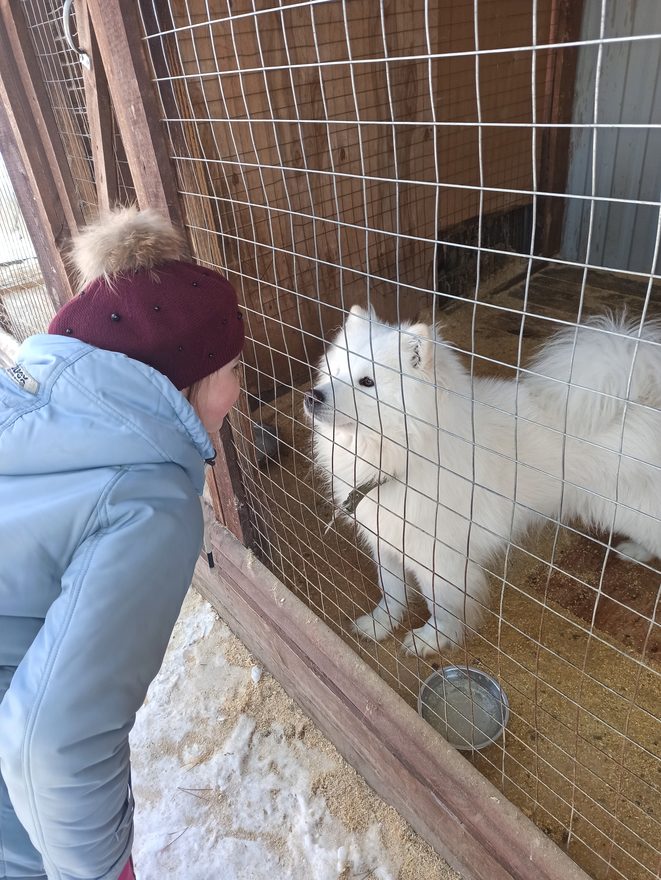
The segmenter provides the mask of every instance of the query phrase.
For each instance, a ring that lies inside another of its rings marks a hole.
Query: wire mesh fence
[[[42,79],[58,130],[48,133],[51,137],[60,139],[72,174],[76,194],[84,219],[90,221],[98,214],[98,201],[81,62],[79,56],[66,41],[63,22],[63,3],[58,0],[21,0],[17,12],[24,16],[38,68],[33,74]],[[3,163],[0,179],[0,325],[20,342],[32,333],[44,332],[55,310],[43,284],[43,276]],[[133,204],[136,199],[129,167],[114,117],[111,112],[113,150],[117,177],[117,201],[121,204]],[[75,18],[72,10],[74,35]]]
[[[259,550],[274,572],[338,633],[410,704],[417,707],[422,684],[440,665],[470,666],[494,675],[509,697],[510,717],[501,739],[466,756],[595,878],[647,879],[659,875],[659,625],[661,337],[657,328],[661,221],[658,167],[659,103],[650,69],[658,70],[661,23],[652,3],[640,2],[630,15],[609,0],[586,0],[583,19],[564,20],[558,3],[481,0],[365,4],[319,0],[209,4],[201,0],[144,1],[140,10],[195,258],[225,271],[238,289],[246,318],[245,398],[233,419],[237,449]],[[611,311],[628,314],[629,324],[588,321]],[[607,84],[617,81],[620,70],[627,83],[615,101]],[[629,238],[620,251],[613,242],[619,224]],[[459,721],[477,722],[475,701]],[[564,343],[546,347],[555,331],[564,332]]]
[[[60,137],[68,163],[70,167],[80,206],[86,221],[95,217],[98,206],[94,177],[89,127],[85,103],[82,67],[77,53],[70,48],[65,39],[62,21],[63,3],[58,0],[22,0],[20,6],[25,17],[37,62],[57,124],[58,132],[52,135]]]
[[[97,216],[99,203],[96,184],[89,121],[87,111],[81,59],[66,39],[63,20],[64,4],[61,0],[21,0],[20,5],[25,18],[41,76],[56,120],[57,130],[52,135],[60,138],[72,175],[77,196],[84,218],[88,222]],[[130,172],[112,113],[114,156],[117,179],[117,201],[121,204],[133,204],[136,200]],[[76,29],[75,8],[68,13],[71,17],[71,29],[74,39],[79,42]]]

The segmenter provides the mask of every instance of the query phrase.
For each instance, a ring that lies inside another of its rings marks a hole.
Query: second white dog
[[[406,579],[415,578],[431,612],[427,623],[404,637],[405,648],[425,654],[462,643],[466,625],[474,629],[487,602],[488,586],[484,568],[492,556],[531,527],[549,521],[578,519],[584,526],[618,534],[628,539],[617,546],[620,553],[644,562],[661,555],[661,328],[652,322],[638,339],[636,326],[622,318],[602,317],[578,328],[568,327],[549,341],[519,381],[472,378],[453,349],[427,324],[392,326],[356,306],[320,363],[318,384],[306,395],[305,410],[313,421],[314,459],[330,478],[334,503],[355,518],[377,561],[382,598],[374,610],[355,621],[358,632],[381,641],[401,623],[406,609]]]

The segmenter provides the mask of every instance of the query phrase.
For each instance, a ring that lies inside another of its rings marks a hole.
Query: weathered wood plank
[[[21,111],[29,111],[31,125],[29,129],[23,129],[30,135],[26,142],[32,152],[36,149],[35,136],[39,138],[50,173],[48,178],[39,182],[45,190],[54,188],[53,192],[42,192],[41,197],[52,202],[58,199],[66,225],[65,236],[72,236],[84,221],[81,207],[69,164],[58,132],[58,128],[51,104],[40,70],[21,4],[13,4],[8,0],[0,0],[0,16],[2,20],[2,32],[0,41],[4,62],[2,75],[9,98],[21,103]],[[17,122],[22,122],[22,112]]]
[[[137,5],[129,0],[88,0],[88,7],[102,62],[105,69],[110,94],[140,207],[154,207],[169,215],[176,225],[181,226],[181,213],[174,174],[163,135],[159,109],[141,39],[142,31]]]
[[[8,49],[0,52],[0,148],[43,274],[45,287],[56,308],[71,297],[71,284],[61,252],[70,234],[70,223],[56,183],[39,128],[16,59],[12,53],[3,7],[0,17],[0,45]]]
[[[91,58],[91,69],[82,68],[85,93],[85,100],[89,125],[98,201],[99,212],[107,212],[118,203],[118,183],[113,140],[112,106],[106,77],[94,32],[91,26],[86,2],[84,0],[77,5],[76,17],[80,47]]]
[[[587,875],[391,690],[388,685],[271,573],[221,526],[215,527],[212,539],[217,568],[210,570],[202,560],[196,570],[196,587],[214,606],[229,625],[338,748],[343,755],[385,800],[394,806],[421,836],[468,880],[587,880]]]
[[[577,46],[552,50],[547,66],[543,120],[553,124],[543,131],[539,187],[543,192],[565,193],[569,164],[570,128],[558,128],[559,124],[571,122],[578,50]],[[553,3],[548,40],[550,44],[579,40],[584,0],[557,0]],[[550,257],[557,253],[561,243],[565,205],[565,200],[561,198],[551,198],[542,200],[540,241],[537,252]]]
[[[231,531],[234,536],[244,544],[249,544],[249,524],[241,480],[241,475],[233,443],[231,427],[226,419],[220,432],[212,437],[217,456],[215,466],[209,471],[207,481],[213,501],[214,511],[218,519]]]

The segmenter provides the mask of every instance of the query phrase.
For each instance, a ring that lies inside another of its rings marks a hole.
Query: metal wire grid
[[[137,203],[137,198],[128,161],[117,125],[115,114],[111,114],[113,134],[113,149],[117,179],[117,199],[119,204],[129,206]]]
[[[54,307],[43,283],[43,278],[34,249],[1,155],[0,156],[0,327],[19,341],[36,332],[44,332],[54,313]]]
[[[423,294],[431,324],[439,317],[438,248],[474,255],[474,288],[469,300],[446,295],[456,306],[454,328],[464,338],[456,347],[469,357],[471,380],[487,368],[523,377],[532,327],[541,337],[557,326],[579,326],[592,307],[592,286],[599,276],[590,260],[591,224],[585,260],[539,259],[534,231],[522,248],[485,245],[484,218],[520,203],[529,205],[533,232],[541,198],[568,198],[539,187],[539,137],[554,124],[540,114],[537,97],[552,46],[538,39],[547,10],[540,1],[509,15],[510,46],[488,15],[504,8],[482,0],[443,8],[456,29],[444,45],[429,0],[415,4],[402,22],[381,4],[375,17],[344,3],[234,4],[225,10],[192,0],[164,6],[144,3],[146,44],[168,58],[172,66],[154,77],[161,92],[176,83],[176,106],[163,104],[190,232],[204,243],[196,255],[201,261],[224,269],[240,291],[247,317],[246,383],[253,430],[263,419],[275,424],[280,433],[281,461],[259,469],[252,431],[238,418],[238,451],[261,550],[278,576],[295,590],[410,702],[416,703],[420,683],[433,668],[420,657],[404,657],[393,641],[371,646],[354,636],[349,620],[374,605],[373,563],[346,526],[325,534],[332,507],[309,452],[309,425],[301,418],[300,391],[310,385],[309,368],[330,328],[339,325],[355,299],[390,306],[392,318],[408,316],[408,300]],[[497,675],[510,695],[513,718],[502,742],[472,760],[596,877],[655,877],[659,871],[658,823],[651,772],[658,767],[657,670],[650,650],[658,632],[658,593],[645,612],[612,594],[606,581],[613,537],[583,539],[593,557],[592,572],[578,570],[562,547],[582,531],[551,520],[545,546],[509,541],[503,566],[488,572],[499,588],[481,627],[464,646],[443,654],[442,661],[479,665]],[[659,201],[596,193],[595,172],[599,132],[619,125],[599,122],[599,83],[604,45],[659,38],[657,34],[629,38],[606,34],[607,2],[602,0],[600,33],[580,43],[596,51],[592,146],[593,174],[590,191],[570,196],[595,207],[598,203],[647,205],[659,215]],[[518,292],[484,299],[483,256],[502,255],[524,271]],[[608,602],[634,616],[642,633],[633,651],[607,635],[597,626],[599,610]],[[539,265],[550,266],[543,281],[551,284],[553,270],[574,272],[575,296],[564,308],[547,308],[535,288]],[[469,65],[473,98],[453,120],[450,108],[456,82],[443,91],[439,65]],[[506,92],[484,74],[488,61],[510,62],[524,58],[527,87]],[[590,596],[588,615],[576,616],[557,603],[559,577]],[[485,337],[499,321],[516,326],[513,356],[485,348]],[[647,273],[634,273],[646,286],[637,306],[641,328],[651,310],[660,228]],[[494,171],[499,145],[489,140],[490,132],[503,129],[526,157]],[[449,167],[447,131],[462,133],[455,153],[472,149],[478,161]],[[432,149],[406,164],[400,146],[412,134],[427,137]],[[402,223],[403,212],[430,209],[434,224],[423,235]],[[475,240],[444,239],[444,230],[476,214]],[[486,110],[494,93],[515,117],[498,122]],[[410,104],[411,83],[425,84],[420,103]],[[210,208],[217,212],[218,229],[207,225]],[[530,587],[531,564],[540,584]],[[197,166],[211,169],[202,182]]]
[[[82,66],[78,55],[65,40],[63,24],[63,3],[58,0],[21,0],[21,6],[27,22],[36,57],[55,117],[58,131],[71,171],[81,209],[87,223],[95,218],[98,212],[98,203],[90,131],[86,105]],[[112,114],[114,157],[117,179],[117,199],[121,205],[135,204],[136,198],[129,167],[113,113]],[[75,34],[75,14],[72,7],[72,29]]]
[[[66,44],[62,22],[62,3],[57,0],[21,0],[20,5],[26,20],[37,61],[56,121],[59,136],[70,167],[80,206],[87,222],[96,216],[98,208],[88,119],[86,109],[82,68],[78,55]]]

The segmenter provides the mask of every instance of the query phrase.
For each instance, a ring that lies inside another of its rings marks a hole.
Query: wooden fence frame
[[[100,213],[110,211],[118,201],[118,182],[113,143],[112,104],[105,71],[94,32],[91,25],[87,4],[84,2],[77,5],[77,24],[80,49],[85,51],[90,60],[90,68],[83,66],[82,71],[85,93],[85,101],[89,120],[90,134],[99,209]]]
[[[224,529],[216,525],[211,534],[216,567],[212,569],[201,559],[196,569],[196,586],[233,630],[380,796],[395,808],[431,846],[468,880],[589,880],[588,875],[559,848],[472,765],[447,743],[340,638],[252,554]]]
[[[589,880],[586,874],[456,751],[428,726],[351,648],[259,562],[250,549],[250,530],[244,514],[240,474],[228,428],[217,437],[218,463],[209,486],[216,516],[226,527],[216,524],[212,538],[217,566],[211,571],[204,561],[198,565],[196,582],[200,590],[250,649],[377,792],[410,822],[414,829],[468,880]],[[95,65],[102,64],[140,206],[160,209],[181,225],[181,208],[142,40],[137,5],[129,0],[87,0],[90,26],[85,21],[81,33]],[[31,130],[18,42],[8,41],[11,50],[0,56],[4,128],[20,135],[17,148],[25,165],[22,207],[29,193],[35,205],[34,217],[48,217],[45,245],[39,259],[60,260],[61,231],[79,221],[62,181],[67,176],[45,142],[56,133],[43,105],[43,123],[33,120],[38,135],[33,156],[26,148]],[[86,79],[88,100],[93,101],[92,147],[101,188],[98,201],[102,209],[112,204],[113,178],[109,169],[108,128],[110,122],[102,70],[96,70]],[[9,0],[0,0],[0,43],[11,28],[14,15]],[[8,95],[7,84],[15,82],[16,92]],[[21,114],[19,86],[22,90],[25,111]]]
[[[0,0],[0,144],[7,170],[36,253],[48,294],[56,308],[68,300],[72,293],[72,284],[68,267],[61,252],[71,235],[82,222],[82,211],[75,194],[74,182],[57,131],[55,119],[39,70],[22,12],[7,0]]]
[[[548,71],[544,117],[553,121],[554,125],[542,133],[540,171],[540,188],[545,191],[561,193],[565,191],[569,167],[569,152],[571,129],[558,125],[571,122],[575,78],[578,55],[578,46],[553,51]],[[584,6],[584,0],[553,0],[548,42],[552,45],[579,40]],[[560,249],[565,206],[564,198],[543,198],[543,207],[539,231],[539,240],[540,253],[550,257]]]

